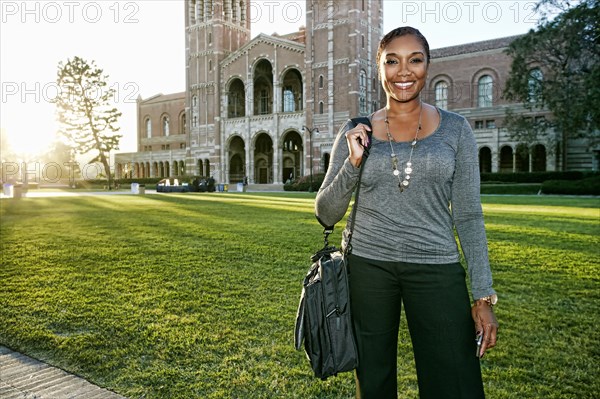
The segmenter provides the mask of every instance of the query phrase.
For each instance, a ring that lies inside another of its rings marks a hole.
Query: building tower
[[[188,175],[198,174],[208,176],[219,171],[222,151],[220,125],[221,105],[220,98],[221,80],[219,64],[222,60],[245,44],[250,40],[250,0],[185,0],[185,33],[186,81],[186,130],[187,136],[186,171]]]
[[[319,134],[315,141],[320,161],[320,170],[325,170],[328,164],[328,156],[337,131],[349,118],[368,115],[382,105],[382,90],[377,77],[376,57],[378,42],[382,36],[383,24],[383,0],[349,0],[345,1],[327,0],[306,0],[306,47],[305,58],[307,94],[306,109],[306,126],[318,128]]]

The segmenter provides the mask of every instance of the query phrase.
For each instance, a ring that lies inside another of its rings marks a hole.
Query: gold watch
[[[496,294],[492,294],[494,295],[491,295],[477,299],[475,302],[482,301],[486,302],[490,307],[492,307],[496,304],[498,300],[498,296]]]

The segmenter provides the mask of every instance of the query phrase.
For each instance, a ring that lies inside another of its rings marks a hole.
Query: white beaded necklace
[[[411,144],[411,148],[409,158],[404,171],[404,178],[400,177],[401,173],[398,168],[398,158],[394,151],[392,143],[392,137],[389,131],[389,123],[387,113],[387,108],[385,108],[385,123],[387,136],[391,151],[391,156],[393,172],[393,175],[398,178],[398,186],[401,193],[409,186],[412,172],[413,172],[412,165],[412,156],[418,140],[418,136],[421,129],[422,112],[423,110],[422,102],[420,102],[420,108],[418,124],[414,138]]]

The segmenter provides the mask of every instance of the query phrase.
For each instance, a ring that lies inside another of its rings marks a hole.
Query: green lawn
[[[1,201],[0,343],[76,373],[133,399],[254,398],[352,398],[355,387],[350,373],[323,382],[313,377],[303,353],[293,350],[293,326],[302,279],[307,270],[309,255],[322,244],[321,230],[313,215],[314,194],[269,193],[265,194],[209,193],[164,195],[33,198]],[[592,399],[600,390],[600,316],[600,204],[598,199],[567,198],[535,196],[483,196],[495,285],[501,298],[496,312],[501,325],[498,347],[488,353],[482,362],[488,398]],[[402,325],[399,361],[402,398],[418,398],[406,324]],[[340,228],[332,241],[339,242]]]

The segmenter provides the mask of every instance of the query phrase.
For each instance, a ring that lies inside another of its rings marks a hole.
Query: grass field
[[[293,325],[302,279],[308,268],[308,256],[322,245],[321,230],[313,215],[314,194],[271,193],[267,194],[212,193],[206,194],[40,198],[1,201],[0,343],[78,374],[133,399],[254,398],[352,398],[354,393],[353,375],[347,373],[323,382],[313,377],[303,353],[293,350]],[[600,204],[598,199],[546,197],[484,196],[483,200],[495,286],[501,297],[496,312],[501,325],[498,347],[488,353],[482,363],[488,399],[517,398],[569,399],[596,398],[600,389],[600,315]],[[403,323],[399,355],[401,398],[418,398],[408,335]],[[339,242],[340,228],[332,241]]]

